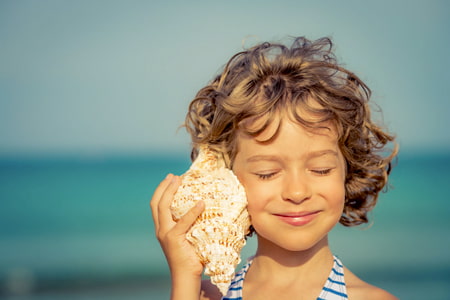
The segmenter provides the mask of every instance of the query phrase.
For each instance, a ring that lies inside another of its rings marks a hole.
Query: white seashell
[[[205,210],[198,218],[185,236],[194,246],[199,257],[205,268],[205,274],[210,276],[211,282],[217,286],[224,296],[232,279],[236,268],[240,261],[240,253],[245,243],[245,236],[249,233],[250,219],[247,210],[247,200],[244,188],[231,170],[225,167],[225,162],[205,146],[201,146],[198,156],[189,169],[181,178],[181,184],[171,204],[171,210],[173,218],[176,222],[201,199],[205,202]]]

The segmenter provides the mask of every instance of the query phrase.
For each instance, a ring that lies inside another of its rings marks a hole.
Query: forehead
[[[323,121],[323,116],[319,113],[311,112],[299,106],[295,111],[285,110],[278,111],[274,113],[261,116],[248,118],[244,120],[241,123],[238,130],[239,134],[238,136],[251,138],[260,143],[269,142],[278,136],[283,125],[283,123],[291,123],[301,127],[310,135],[320,135],[332,137],[337,139],[338,133],[335,125],[332,120]]]
[[[248,116],[238,122],[238,128],[251,135],[256,136],[270,126],[277,125],[280,120],[288,118],[292,121],[297,122],[309,128],[313,128],[328,127],[337,121],[331,108],[326,106],[325,102],[317,99],[309,93],[305,92],[296,96],[292,95],[286,95],[276,100],[258,96],[252,100],[252,106],[257,108],[252,111],[247,111],[243,114]]]

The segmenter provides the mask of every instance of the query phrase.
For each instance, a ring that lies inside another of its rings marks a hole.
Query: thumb
[[[185,234],[189,229],[204,210],[205,209],[205,205],[204,201],[198,201],[195,206],[190,209],[176,224],[173,229],[173,233],[178,234]]]

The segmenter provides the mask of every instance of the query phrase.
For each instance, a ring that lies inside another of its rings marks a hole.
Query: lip
[[[309,223],[316,218],[320,211],[312,211],[310,212],[294,212],[280,213],[272,214],[275,216],[280,220],[290,225],[295,226],[301,226],[305,225]]]

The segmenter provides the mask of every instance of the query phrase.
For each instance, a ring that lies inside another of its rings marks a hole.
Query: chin
[[[319,244],[319,243],[314,241],[312,242],[303,241],[295,244],[291,243],[282,245],[279,246],[288,251],[295,252],[301,252],[310,250]]]
[[[259,242],[258,243],[258,247],[262,246],[263,247],[267,246],[268,247],[276,247],[285,250],[285,251],[296,252],[308,251],[315,247],[320,246],[323,244],[327,244],[327,236],[319,238],[315,237],[302,236],[297,238],[293,238],[292,236],[286,236],[280,235],[274,239],[268,239],[261,235],[257,234]]]

